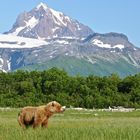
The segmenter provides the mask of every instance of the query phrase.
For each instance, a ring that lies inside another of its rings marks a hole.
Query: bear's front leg
[[[35,128],[41,125],[42,121],[41,119],[35,119],[34,123],[33,124],[33,128]]]
[[[45,128],[49,127],[48,126],[48,119],[47,119],[43,122],[42,122],[41,126]]]
[[[21,127],[25,129],[26,127],[26,125],[24,123],[23,116],[21,114],[18,118],[18,121]]]

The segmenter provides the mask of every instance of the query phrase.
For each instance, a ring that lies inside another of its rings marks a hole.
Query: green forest
[[[45,104],[50,101],[55,100],[68,107],[72,106],[76,107],[93,108],[107,108],[110,106],[119,106],[139,108],[140,106],[140,74],[132,75],[122,78],[115,74],[108,76],[101,77],[92,75],[85,77],[79,75],[75,76],[70,76],[63,70],[56,68],[51,68],[50,70],[44,71],[30,71],[32,72],[27,71],[19,70],[15,72],[11,72],[7,73],[1,72],[0,75],[0,107],[21,107],[29,105],[35,106]]]

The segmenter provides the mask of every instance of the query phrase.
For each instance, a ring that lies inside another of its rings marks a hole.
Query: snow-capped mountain
[[[140,49],[133,45],[124,34],[116,33],[111,33],[103,34],[95,33],[88,27],[71,18],[60,12],[54,10],[50,8],[45,4],[42,3],[29,12],[25,12],[18,17],[12,29],[4,35],[5,34],[0,35],[0,70],[5,71],[13,71],[17,69],[40,70],[45,70],[51,67],[57,67],[65,69],[68,73],[73,75],[78,74],[87,75],[91,74],[100,75],[108,75],[112,73],[117,73],[122,76],[133,74],[140,72]]]
[[[39,38],[45,39],[59,37],[77,37],[79,38],[86,37],[94,32],[88,27],[80,23],[76,20],[73,19],[68,16],[67,16],[61,12],[56,11],[50,8],[44,3],[40,3],[39,5],[30,11],[29,12],[25,12],[19,15],[15,23],[10,31],[6,32],[6,34],[10,34],[18,36],[41,39]]]

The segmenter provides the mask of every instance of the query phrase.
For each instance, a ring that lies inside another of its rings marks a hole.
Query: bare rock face
[[[19,36],[27,37],[32,38],[41,38],[45,39],[49,38],[62,37],[66,36],[69,37],[74,37],[79,38],[86,37],[91,34],[93,34],[93,31],[88,27],[69,17],[65,15],[61,12],[56,11],[50,8],[45,4],[44,3],[40,3],[40,4],[29,12],[25,12],[19,15],[13,27],[10,31],[6,32],[6,34],[11,34]]]

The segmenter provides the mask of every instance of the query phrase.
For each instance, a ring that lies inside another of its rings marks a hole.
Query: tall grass
[[[18,111],[14,110],[16,111],[0,111],[0,140],[140,140],[140,112],[136,111],[127,113],[99,112],[77,111],[67,111],[63,114],[56,115],[50,119],[49,124],[47,129],[39,128],[38,128],[34,130],[31,128],[24,130],[18,125],[17,121],[17,117]]]

